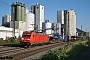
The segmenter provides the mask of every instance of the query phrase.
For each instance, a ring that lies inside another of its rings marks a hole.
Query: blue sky
[[[14,2],[18,1],[26,4],[26,8],[27,6],[30,10],[30,6],[37,3],[44,5],[45,9],[45,19],[50,19],[51,22],[56,22],[57,18],[57,11],[60,10],[65,10],[74,9],[76,13],[77,17],[77,21],[76,19],[77,24],[77,28],[80,28],[81,24],[83,26],[83,30],[86,31],[90,31],[90,26],[89,28],[90,24],[90,0],[0,0],[1,1],[2,1],[10,5]],[[2,16],[5,16],[3,15],[7,14],[11,15],[11,7],[0,2],[0,26],[2,22]]]

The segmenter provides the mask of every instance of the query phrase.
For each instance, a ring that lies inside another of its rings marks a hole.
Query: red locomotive
[[[21,39],[20,45],[21,44],[23,46],[27,46],[28,48],[30,44],[31,45],[38,43],[45,43],[49,42],[49,36],[47,34],[43,33],[39,33],[26,31],[24,32],[23,33]]]

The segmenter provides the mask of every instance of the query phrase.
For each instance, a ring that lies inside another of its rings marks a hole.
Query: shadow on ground
[[[83,44],[77,45],[72,50],[68,52],[69,57],[66,58],[66,60],[90,60],[90,38],[87,43],[86,43],[88,46],[85,46]],[[75,50],[75,49],[78,49],[78,50]],[[79,54],[77,52],[79,52]],[[78,48],[78,47],[80,47]],[[79,49],[79,48],[81,48]],[[80,49],[81,49],[81,50]],[[76,51],[76,52],[75,52]]]
[[[13,47],[20,47],[20,44],[7,44],[3,45],[0,46],[2,46]]]

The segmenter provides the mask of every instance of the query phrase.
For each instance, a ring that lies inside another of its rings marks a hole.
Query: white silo
[[[64,15],[62,10],[58,10],[60,11],[57,11],[57,22],[62,23],[60,24],[64,24]]]
[[[25,18],[26,22],[26,30],[29,31],[34,30],[34,14],[32,13],[27,13]]]
[[[30,13],[28,9],[29,8],[26,8],[25,13],[25,21],[26,23],[26,18],[27,14],[29,14]]]
[[[26,13],[25,11],[26,15],[28,13],[30,13],[27,7],[26,9]]]
[[[42,22],[44,22],[44,6],[40,4],[36,3],[36,5],[32,5],[31,8],[32,11],[35,15],[35,25],[39,28],[37,29],[41,31],[38,32],[41,32],[42,26]]]
[[[51,28],[51,23],[49,22],[45,22],[45,30],[46,28],[45,33],[47,34],[51,34],[51,29],[48,28]]]

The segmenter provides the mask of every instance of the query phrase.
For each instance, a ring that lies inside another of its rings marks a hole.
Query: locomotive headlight
[[[29,40],[31,39],[26,39]]]
[[[24,38],[21,39],[24,40]]]

